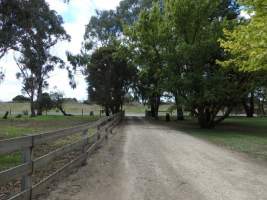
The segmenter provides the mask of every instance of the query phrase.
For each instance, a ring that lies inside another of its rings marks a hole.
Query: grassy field
[[[176,122],[175,125],[176,128],[185,132],[193,136],[201,138],[235,151],[242,152],[250,155],[256,158],[263,159],[267,161],[267,118],[257,118],[235,117],[231,117],[233,118],[228,118],[225,122],[219,125],[214,129],[208,130],[200,129],[195,121],[189,120],[182,122]]]
[[[204,139],[232,150],[246,153],[254,157],[267,160],[267,118],[255,118],[235,117],[231,117],[214,129],[208,130],[200,129],[196,121],[190,120],[186,120],[182,122],[171,122],[176,128],[194,136]],[[96,115],[95,117],[83,116],[78,116],[66,117],[59,115],[44,116],[33,118],[25,117],[17,119],[13,117],[13,118],[6,120],[0,119],[0,139],[5,139],[53,130],[72,126],[87,122],[92,120],[96,120],[99,116],[99,111],[100,107],[96,105],[88,105],[71,103],[65,105],[67,111],[70,112],[79,114],[78,111],[83,108],[85,114],[94,111]],[[12,108],[20,112],[28,108],[29,104],[14,104],[2,103],[0,106],[0,112],[6,110],[12,106]],[[147,108],[145,106],[138,104],[125,105],[126,112],[131,113],[144,113]],[[18,155],[0,156],[0,169],[2,164],[9,166],[9,163],[17,163],[19,159]],[[159,109],[162,111],[167,111],[171,105],[164,105]]]
[[[84,117],[80,116],[73,116],[69,117],[59,116],[42,116],[33,118],[28,117],[16,118],[11,118],[7,120],[0,119],[0,139],[4,139],[16,137],[21,136],[48,131],[63,128],[70,127],[76,125],[77,125],[91,121],[100,118],[97,116],[93,117],[85,116]]]
[[[149,109],[148,107],[141,104],[128,104],[124,106],[124,108],[127,114],[128,113],[145,113],[146,110],[150,110]],[[161,105],[159,110],[162,111],[169,111],[169,108],[173,105],[163,104],[165,105]],[[165,113],[164,114],[165,116]]]
[[[84,116],[73,116],[69,117],[59,116],[41,116],[36,118],[25,117],[17,119],[18,118],[13,118],[6,120],[0,119],[0,140],[13,138],[16,137],[34,134],[38,134],[44,132],[70,127],[81,124],[96,120],[100,117],[96,116],[94,117]],[[14,153],[9,155],[0,156],[0,170],[5,169],[18,164],[21,163],[21,153]],[[65,143],[73,142],[72,140],[76,139],[76,135],[75,138],[64,138],[64,140],[55,141],[55,143],[51,143],[49,147],[45,146],[40,152],[44,152],[44,150],[50,150],[61,146]]]
[[[88,114],[92,111],[96,114],[94,115],[99,115],[101,107],[97,105],[90,105],[79,103],[65,103],[64,105],[64,109],[65,109],[67,113],[73,113],[78,115],[82,115],[82,110],[84,114],[85,115],[90,115]],[[11,111],[11,113],[15,115],[23,113],[24,111],[28,111],[29,114],[30,112],[30,104],[28,103],[9,103],[4,102],[0,103],[0,112],[3,113],[7,111]],[[57,110],[52,110],[47,113],[49,114],[56,114],[61,115],[61,113]]]
[[[11,111],[12,114],[7,121],[0,117],[0,140],[6,139],[33,134],[36,134],[57,129],[65,128],[69,127],[90,121],[98,119],[100,115],[100,111],[101,107],[96,105],[89,105],[78,103],[67,103],[63,106],[68,113],[75,114],[75,116],[67,117],[62,116],[61,113],[54,110],[50,111],[47,116],[43,116],[32,118],[25,116],[21,118],[15,118],[16,115],[21,114],[25,111],[30,111],[30,107],[29,103],[0,103],[0,116],[7,111]],[[10,155],[0,156],[0,170],[8,168],[21,162],[21,156],[18,152]],[[129,104],[124,107],[125,111],[129,113],[145,113],[146,107],[140,104]],[[167,111],[169,107],[168,105],[164,105],[159,109],[163,111]],[[59,141],[59,143],[51,144],[58,147],[58,146],[62,145],[62,142],[71,142],[68,140],[64,141]],[[92,110],[95,114],[95,117],[89,117],[89,114]],[[45,145],[44,149],[51,149],[46,146]],[[83,109],[84,116],[81,115]]]
[[[97,105],[90,105],[79,103],[65,103],[64,105],[64,109],[65,109],[67,113],[69,113],[77,115],[82,115],[82,110],[84,114],[84,115],[88,115],[92,110],[95,114],[96,115],[100,115],[100,113],[101,107]],[[31,112],[30,111],[30,107],[29,103],[0,103],[0,116],[2,112],[2,116],[6,111],[10,111],[14,115],[21,114],[25,111]],[[128,113],[145,113],[145,110],[149,108],[141,104],[135,103],[132,104],[128,104],[124,106],[125,111]],[[47,113],[50,115],[61,115],[61,113],[57,110],[52,110]],[[161,111],[166,111],[172,106],[170,105],[161,105],[160,108]]]

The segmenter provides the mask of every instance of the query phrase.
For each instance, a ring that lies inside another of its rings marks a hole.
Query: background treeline
[[[44,0],[28,1],[10,0],[0,0],[0,19],[1,23],[0,42],[0,54],[2,58],[9,49],[20,53],[16,59],[20,72],[16,76],[22,80],[24,93],[31,99],[31,116],[42,115],[41,102],[43,91],[48,85],[47,80],[51,71],[56,67],[68,70],[71,86],[75,87],[74,72],[81,69],[87,78],[89,99],[104,107],[107,115],[118,112],[122,109],[126,96],[131,96],[142,103],[149,104],[151,116],[157,118],[159,109],[163,99],[169,98],[175,101],[177,113],[177,119],[183,120],[185,107],[197,120],[202,128],[212,128],[225,119],[237,107],[243,106],[248,117],[254,117],[255,103],[264,115],[264,105],[266,101],[266,65],[267,53],[266,49],[267,37],[266,0],[242,0],[238,1],[226,0],[122,0],[119,6],[114,10],[97,11],[95,16],[90,19],[85,31],[84,40],[81,51],[79,55],[67,54],[71,67],[59,58],[50,54],[50,49],[60,40],[70,40],[70,36],[64,31],[62,17],[52,10]],[[250,17],[242,18],[240,14],[241,11]],[[0,77],[4,76],[3,72]]]
[[[266,85],[266,36],[266,25],[266,10],[261,9],[263,5],[266,9],[266,0],[250,1],[210,0],[167,0],[163,1],[141,0],[123,0],[116,10],[97,11],[97,16],[92,17],[86,28],[84,44],[80,55],[68,55],[74,66],[85,66],[88,73],[88,89],[90,98],[106,108],[106,113],[117,111],[113,106],[117,108],[122,104],[124,95],[128,92],[137,99],[150,106],[152,117],[157,118],[160,104],[162,99],[168,97],[175,100],[177,112],[177,119],[182,120],[184,108],[190,111],[191,115],[197,118],[201,128],[212,128],[229,116],[233,109],[242,105],[248,117],[253,117],[256,102],[264,115],[264,109]],[[234,41],[240,37],[238,36],[240,30],[244,31],[242,40],[250,44],[251,50],[256,49],[253,55],[260,58],[249,57],[242,47],[242,41]],[[261,37],[250,39],[249,31],[253,33],[257,30],[245,30],[255,22],[260,23],[256,25],[258,32],[260,28]],[[245,19],[240,16],[241,11],[251,16]],[[250,63],[248,68],[244,62]]]
[[[0,58],[6,55],[7,52],[11,51],[15,52],[14,58],[17,64],[19,71],[16,75],[22,82],[22,92],[26,94],[30,100],[31,106],[31,116],[42,115],[43,110],[42,106],[43,92],[49,85],[47,80],[51,72],[56,68],[65,69],[69,71],[70,84],[75,87],[72,71],[70,69],[62,59],[56,56],[52,55],[50,51],[52,47],[56,45],[58,41],[70,40],[70,36],[64,30],[62,17],[49,7],[48,3],[44,0],[27,1],[25,0],[0,0],[0,48]],[[2,71],[0,79],[5,77]]]

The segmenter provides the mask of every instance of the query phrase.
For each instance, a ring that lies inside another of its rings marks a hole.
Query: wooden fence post
[[[86,154],[87,150],[88,140],[88,130],[87,129],[83,131],[82,134],[83,143],[82,152],[84,154]],[[85,166],[87,163],[87,155],[82,163],[82,166]]]
[[[23,150],[22,155],[22,159],[23,163],[31,163],[31,172],[28,174],[22,177],[21,184],[21,191],[30,190],[29,200],[31,200],[32,186],[32,177],[34,169],[33,162],[33,141],[31,146],[32,147],[26,148],[28,149]],[[33,140],[33,136],[32,139]]]
[[[100,140],[101,139],[100,126],[97,126],[97,140]]]
[[[109,127],[106,127],[105,130],[105,138],[107,141],[108,137]]]

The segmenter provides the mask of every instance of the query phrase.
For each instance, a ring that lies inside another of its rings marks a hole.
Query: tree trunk
[[[244,107],[244,109],[248,118],[250,118],[254,117],[255,108],[254,103],[254,93],[252,92],[249,98],[244,98],[242,99],[242,103]]]
[[[114,115],[115,114],[120,112],[121,104],[117,104],[119,105],[116,105],[115,111]]]
[[[212,117],[212,115],[209,109],[207,108],[203,109],[198,109],[198,116],[197,114],[199,124],[201,128],[210,129],[210,128],[214,128],[215,126],[214,117]]]
[[[30,105],[31,113],[31,117],[35,117],[36,116],[35,109],[35,107],[34,98],[33,93],[30,98]]]
[[[35,117],[36,116],[35,109],[34,102],[31,101],[30,104],[31,113],[31,117]]]
[[[151,116],[151,117],[155,118],[155,105],[153,95],[151,98],[150,96],[149,104],[150,102]]]
[[[71,114],[67,114],[63,108],[64,107],[60,106],[58,108],[62,113],[64,116],[73,116]]]
[[[9,111],[6,111],[5,116],[4,114],[3,119],[7,119],[9,114]]]
[[[182,107],[180,104],[180,102],[178,102],[178,98],[176,94],[175,96],[175,100],[177,109],[177,120],[181,121],[184,120],[184,115]]]
[[[109,110],[109,108],[106,104],[105,109],[106,116],[109,116],[110,115]]]
[[[184,115],[182,107],[177,105],[177,120],[179,121],[183,121],[184,119]]]
[[[158,95],[154,95],[156,96],[152,96],[150,99],[151,115],[153,118],[158,119],[158,114],[160,103],[160,96]]]
[[[159,116],[158,115],[160,103],[160,97],[158,94],[156,97],[156,101],[155,104],[156,102],[155,107],[155,117],[157,120]]]
[[[219,108],[215,110],[213,110],[209,108],[204,108],[206,109],[201,108],[197,109],[198,111],[197,116],[199,124],[201,128],[209,129],[213,128],[218,124],[220,123],[228,117],[230,117],[229,116],[233,109],[233,106],[229,105],[231,106],[228,106],[227,110],[222,116],[218,117],[217,115],[220,109],[222,108]]]
[[[258,103],[259,110],[259,114],[263,116],[265,116],[264,103],[263,101],[259,100],[259,105]]]
[[[42,84],[43,86],[42,82],[40,82],[38,87],[37,98],[37,115],[40,116],[42,115],[42,107],[40,102],[42,101],[42,90],[43,92],[42,88]]]

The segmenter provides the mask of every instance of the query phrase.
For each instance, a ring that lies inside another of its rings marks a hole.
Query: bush
[[[25,102],[30,102],[30,98],[28,98],[22,95],[18,95],[11,100],[14,102],[18,102],[20,103]]]
[[[15,118],[22,118],[22,114],[18,114],[18,116],[17,114]]]
[[[40,107],[42,111],[46,111],[50,110],[54,107],[54,103],[51,98],[49,94],[47,93],[43,93],[41,99],[40,97],[39,103],[38,101]]]

